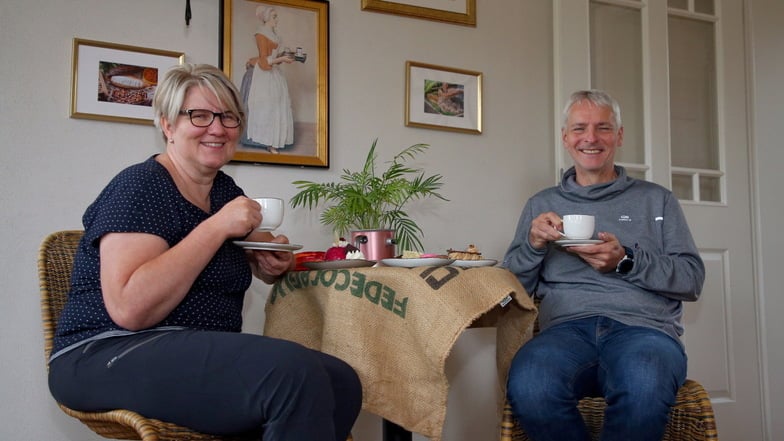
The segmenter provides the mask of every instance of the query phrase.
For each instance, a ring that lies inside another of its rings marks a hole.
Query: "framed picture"
[[[223,70],[241,90],[249,120],[233,160],[239,162],[321,167],[329,167],[328,96],[328,2],[321,0],[223,0],[221,60]]]
[[[74,38],[73,43],[71,106],[70,114],[71,118],[79,118],[145,124],[153,124],[152,100],[157,84],[157,78],[172,66],[180,64],[184,61],[184,53]]]
[[[362,0],[362,10],[367,10],[414,17],[438,21],[469,26],[476,26],[476,0],[399,0],[395,1],[379,0]],[[426,3],[428,6],[421,6]]]
[[[482,74],[479,72],[406,61],[406,84],[405,125],[407,126],[446,130],[477,134],[482,133]]]

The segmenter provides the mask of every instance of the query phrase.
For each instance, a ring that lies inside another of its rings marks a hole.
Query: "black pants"
[[[151,332],[100,340],[75,349],[50,362],[49,387],[56,401],[76,410],[89,411],[128,409],[146,416],[188,427],[201,432],[221,435],[236,434],[263,434],[264,441],[341,441],[346,439],[361,408],[361,386],[357,375],[349,365],[334,357],[288,341],[250,334],[185,330],[165,332]]]

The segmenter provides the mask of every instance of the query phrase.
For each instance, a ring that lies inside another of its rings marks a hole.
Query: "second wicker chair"
[[[718,438],[714,414],[708,394],[700,383],[688,378],[678,392],[675,405],[671,409],[663,441],[716,441]],[[602,397],[585,398],[579,402],[578,407],[591,434],[593,440],[598,440],[603,423],[606,403]],[[530,439],[524,431],[518,424],[512,412],[511,406],[506,402],[502,416],[500,441],[529,441]],[[534,327],[534,334],[538,333],[538,319]]]

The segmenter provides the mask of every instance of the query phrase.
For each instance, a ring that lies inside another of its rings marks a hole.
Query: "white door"
[[[738,0],[554,0],[555,101],[560,106],[573,90],[593,87],[606,89],[620,101],[626,136],[617,159],[634,175],[670,188],[678,195],[707,268],[706,281],[700,301],[685,305],[683,338],[689,359],[689,377],[702,383],[711,397],[721,441],[755,441],[764,439],[763,399],[760,375],[760,340],[754,272],[753,228],[749,168],[749,155],[744,1]],[[560,144],[560,108],[556,108],[557,170],[571,165]]]

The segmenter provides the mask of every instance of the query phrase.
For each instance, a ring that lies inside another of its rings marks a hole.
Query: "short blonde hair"
[[[240,117],[240,131],[246,126],[246,117],[240,93],[228,77],[217,67],[207,64],[182,64],[173,67],[167,71],[161,82],[157,86],[153,100],[154,124],[162,131],[161,118],[173,123],[179,115],[187,92],[193,87],[203,88],[214,94],[225,111],[230,111]]]

